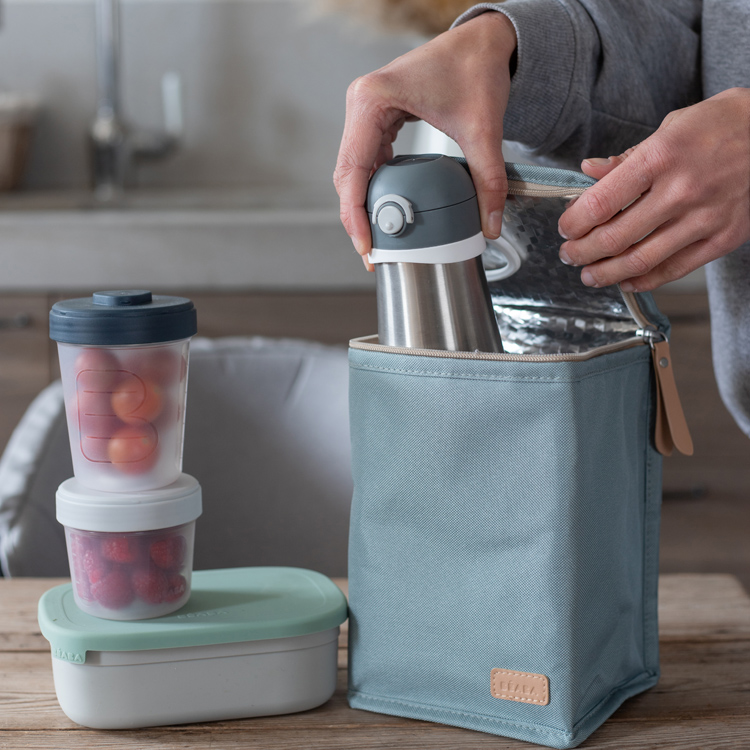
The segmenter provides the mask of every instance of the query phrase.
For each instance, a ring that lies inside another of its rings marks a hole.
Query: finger
[[[619,156],[610,156],[606,158],[588,158],[583,160],[581,164],[582,171],[589,176],[599,181],[623,162],[635,151],[636,147],[632,147]]]
[[[371,245],[371,238],[368,218],[365,207],[367,191],[372,165],[366,166],[366,162],[357,164],[353,162],[353,157],[345,154],[340,154],[334,175],[334,183],[340,198],[340,219],[356,250],[361,255],[365,255],[369,252]]]
[[[604,258],[617,256],[642,240],[674,216],[674,207],[653,193],[647,193],[626,210],[619,213],[607,222],[593,229],[581,238],[564,242],[560,247],[559,254],[561,261],[567,265],[580,266],[588,265]]]
[[[508,188],[507,175],[502,154],[502,130],[493,132],[485,133],[479,141],[460,143],[471,170],[471,175],[475,185],[480,212],[482,229],[485,236],[495,239],[501,235],[502,219]]]
[[[334,175],[334,183],[340,199],[340,214],[341,220],[359,255],[365,255],[371,250],[371,236],[365,205],[369,180],[377,159],[388,154],[384,149],[384,137],[403,114],[379,106],[382,97],[375,84],[365,77],[356,80],[349,88],[347,95],[346,119]]]
[[[366,197],[370,170],[358,169],[345,172],[348,183],[342,190],[340,194],[340,219],[357,252],[363,256],[370,252],[371,246],[371,236],[368,216],[364,204]]]
[[[370,176],[381,166],[392,159],[394,155],[393,144],[406,119],[407,118],[400,118],[383,134],[380,147]]]
[[[392,144],[383,144],[380,148],[371,172],[370,178],[378,168],[392,159],[394,155]]]
[[[646,275],[670,257],[683,249],[705,238],[705,229],[698,220],[681,218],[681,220],[664,224],[647,237],[616,256],[598,261],[583,267],[580,280],[587,286],[602,287]]]
[[[665,284],[682,278],[698,268],[715,259],[716,255],[712,250],[711,242],[706,239],[702,239],[689,245],[668,258],[644,275],[624,280],[620,285],[623,292],[644,292],[653,290]]]
[[[581,170],[588,176],[596,180],[600,180],[615,168],[619,162],[620,157],[611,157],[604,158],[589,158],[582,161],[581,166]]]
[[[651,180],[637,152],[623,159],[595,185],[588,188],[561,216],[558,227],[560,234],[566,239],[577,239],[585,235],[595,227],[607,221],[635,200],[650,187]]]

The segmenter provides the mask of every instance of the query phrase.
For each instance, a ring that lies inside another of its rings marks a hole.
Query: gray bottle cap
[[[374,247],[384,249],[407,249],[433,247],[461,241],[473,236],[482,230],[475,188],[468,170],[453,158],[438,154],[397,156],[379,168],[370,181],[367,199],[367,206]]]
[[[92,297],[66,300],[54,304],[50,312],[50,337],[58,342],[82,345],[109,346],[158,343],[183,339],[193,336],[197,330],[197,318],[193,303],[188,298],[154,295],[149,290],[116,290],[93,293]]]

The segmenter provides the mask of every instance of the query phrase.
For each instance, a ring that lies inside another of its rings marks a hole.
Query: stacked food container
[[[57,519],[65,528],[75,602],[85,613],[111,620],[136,620],[163,616],[184,606],[190,595],[195,522],[203,507],[199,482],[181,471],[188,367],[189,340],[197,331],[194,303],[185,298],[154,295],[144,289],[97,292],[91,297],[57,302],[50,312],[50,336],[57,341],[67,420],[75,476],[62,483],[57,492]]]
[[[46,591],[39,601],[39,629],[50,642],[55,689],[62,709],[74,721],[93,728],[118,729],[285,713],[314,708],[329,699],[336,687],[338,628],[348,615],[345,597],[333,582],[319,573],[298,568],[266,567],[192,571],[194,528],[202,507],[201,488],[195,479],[181,472],[189,341],[196,332],[196,313],[190,300],[130,290],[96,293],[92,297],[58,302],[50,311],[50,336],[58,342],[64,397],[75,476],[62,483],[56,493],[57,519],[65,528],[72,581]]]

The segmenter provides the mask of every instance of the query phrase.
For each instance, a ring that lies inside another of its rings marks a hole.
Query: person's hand
[[[516,34],[510,21],[501,13],[487,12],[445,33],[378,70],[353,81],[347,93],[346,120],[333,181],[340,198],[341,220],[359,255],[366,256],[371,248],[371,234],[365,206],[368,183],[373,171],[393,157],[392,144],[405,121],[422,119],[454,139],[462,149],[470,166],[478,197],[483,230],[488,237],[496,238],[500,234],[507,182],[502,152],[502,125],[510,87],[509,63],[516,46]],[[372,270],[365,257],[365,265]]]
[[[586,190],[562,215],[558,229],[565,240],[559,251],[562,262],[583,267],[581,277],[585,285],[600,287],[620,282],[623,291],[648,291],[682,277],[701,266],[728,253],[750,238],[750,89],[731,89],[690,107],[670,113],[654,134],[620,156],[583,161],[583,172],[601,181]]]

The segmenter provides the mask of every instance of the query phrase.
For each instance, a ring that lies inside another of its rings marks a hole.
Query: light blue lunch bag
[[[657,585],[662,453],[692,450],[675,389],[667,340],[669,325],[648,294],[624,294],[616,288],[589,289],[580,284],[579,271],[559,264],[557,219],[569,201],[594,182],[577,173],[508,164],[510,187],[503,236],[519,256],[520,270],[503,279],[510,253],[488,249],[485,264],[506,354],[486,354],[393,348],[379,345],[376,336],[350,342],[350,408],[354,485],[349,558],[350,603],[349,700],[351,707],[459,726],[564,749],[577,746],[625,701],[658,681]]]

